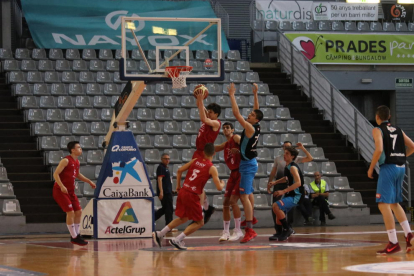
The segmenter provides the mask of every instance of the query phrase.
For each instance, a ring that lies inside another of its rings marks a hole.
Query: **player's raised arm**
[[[235,86],[232,82],[228,88],[228,90],[232,107],[233,114],[237,120],[246,131],[246,135],[249,137],[251,137],[252,133],[254,133],[254,128],[251,124],[247,123],[240,113],[240,111],[235,98]],[[248,135],[248,133],[251,133],[251,135]]]
[[[414,142],[403,132],[405,147],[406,145],[406,155],[407,157],[413,154],[414,152]]]
[[[253,90],[254,100],[254,107],[252,108],[256,109],[259,109],[258,91],[258,85],[255,83],[253,83],[252,90]]]
[[[63,158],[59,163],[58,166],[55,170],[53,174],[53,176],[56,182],[59,186],[62,192],[67,194],[68,193],[67,189],[62,182],[59,175],[65,168],[68,164],[69,162],[67,158]]]
[[[368,176],[369,178],[373,178],[373,172],[378,161],[383,151],[383,147],[382,134],[380,129],[378,128],[374,128],[372,131],[373,138],[375,143],[375,149],[368,172]]]
[[[193,162],[197,159],[196,158],[194,159],[193,159],[184,165],[180,167],[177,171],[177,186],[176,190],[179,191],[181,188],[181,180],[182,174],[183,172],[188,170]]]
[[[199,112],[199,114],[201,122],[206,124],[212,127],[216,130],[220,127],[220,123],[216,120],[211,120],[211,119],[207,117],[207,111],[203,103],[204,95],[203,93],[198,93],[197,95],[197,99],[196,101]],[[197,90],[199,86],[196,86],[194,90],[195,91]]]
[[[312,155],[309,153],[303,145],[302,143],[298,143],[295,145],[305,153],[306,157],[303,158],[301,162],[302,163],[311,162],[313,159]]]
[[[222,191],[224,189],[225,185],[224,181],[219,179],[218,174],[217,168],[215,166],[211,166],[209,170],[209,173],[212,177],[212,179],[218,191]]]

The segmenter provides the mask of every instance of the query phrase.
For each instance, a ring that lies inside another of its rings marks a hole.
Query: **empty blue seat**
[[[39,60],[38,63],[38,70],[41,71],[50,71],[54,70],[54,66],[52,61],[50,60]]]
[[[19,60],[30,59],[31,59],[29,50],[25,48],[17,48],[15,51],[15,58]]]
[[[75,73],[76,72],[64,71],[61,76],[62,80],[60,80],[64,83],[73,83],[78,82],[78,80]]]
[[[117,84],[111,83],[105,83],[103,89],[103,93],[106,95],[110,95],[108,96],[115,95],[120,95],[121,91],[120,92],[120,88]]]
[[[169,110],[166,108],[156,108],[155,113],[155,120],[164,121],[172,120]]]
[[[159,148],[171,148],[170,140],[169,139],[168,135],[164,135],[166,134],[162,135],[155,135],[154,143],[154,147]]]
[[[370,31],[369,23],[367,22],[358,22],[357,27],[358,31],[364,32],[366,31]]]
[[[55,98],[52,96],[41,96],[39,102],[39,107],[42,108],[54,108],[56,107]]]
[[[304,146],[308,147],[312,147],[316,146],[313,142],[311,134],[307,133],[300,133],[298,136],[298,142],[302,143]]]
[[[72,69],[68,60],[56,60],[55,65],[56,72],[57,71],[70,71]]]
[[[110,102],[109,101],[107,96],[94,96],[93,101],[93,106],[96,108],[110,108],[111,106]]]
[[[306,27],[304,22],[300,21],[294,21],[293,20],[292,25],[293,30],[298,31],[302,31],[306,30]]]
[[[90,133],[89,128],[86,122],[74,122],[72,125],[72,134],[74,135],[78,135],[80,136],[85,135],[89,135]]]
[[[51,95],[57,95],[55,96],[62,95],[66,95],[65,85],[62,83],[53,83],[50,87],[50,91]]]
[[[78,49],[66,49],[66,54],[65,56],[67,60],[71,60],[80,59],[80,54]]]
[[[72,70],[75,71],[88,71],[88,69],[87,64],[85,60],[73,60],[72,65]]]
[[[21,70],[24,71],[32,71],[37,70],[37,68],[36,64],[34,60],[22,60],[21,63]]]
[[[20,71],[12,71],[8,73],[8,83],[14,84],[12,83],[25,83],[26,81],[26,77],[24,73]]]
[[[155,121],[149,121],[147,122],[146,123],[146,133],[151,134],[162,134],[163,132],[162,128],[162,124],[159,123],[161,122]]]
[[[344,199],[343,198],[342,193],[338,192],[333,192],[335,193],[330,193],[328,199],[329,206],[332,208],[347,208],[348,206],[344,203]]]
[[[229,60],[233,60],[238,61],[236,60],[241,60],[240,53],[238,50],[231,50],[227,52],[227,59]]]
[[[29,109],[27,115],[27,120],[30,122],[44,122],[46,117],[45,114],[44,110],[38,109]]]
[[[58,72],[52,71],[48,71],[44,73],[44,79],[45,83],[56,83],[60,82],[60,78]]]
[[[151,109],[147,108],[139,108],[138,111],[137,116],[138,120],[146,121],[150,121],[154,120],[154,117],[152,112]]]
[[[57,99],[57,106],[60,108],[74,108],[73,100],[71,96],[59,96]]]
[[[160,153],[158,149],[146,149],[145,152],[145,162],[148,163],[159,163],[161,159],[161,157]]]
[[[64,157],[65,156],[63,152],[64,151],[58,150],[54,151],[50,151],[48,154],[48,161],[47,161],[49,165],[56,166],[57,166]]]
[[[395,25],[395,30],[398,32],[406,32],[408,31],[407,24],[404,22],[396,22]]]
[[[118,72],[119,70],[119,61],[117,60],[108,60],[106,63],[106,70],[112,72]]]
[[[37,136],[51,136],[52,134],[51,128],[50,124],[46,122],[47,123],[41,122],[36,122],[34,126],[34,134]]]
[[[340,176],[340,173],[337,172],[336,166],[334,162],[323,162],[322,164],[321,173],[325,176]]]
[[[27,82],[30,83],[36,83],[43,82],[43,78],[41,72],[37,71],[30,71],[28,72],[27,73]]]
[[[29,84],[25,83],[20,83],[12,85],[12,94],[16,96],[23,96],[27,95],[28,96],[33,95],[33,93],[30,88]]]
[[[82,121],[81,117],[79,109],[66,109],[64,115],[65,121],[72,122]]]
[[[264,134],[263,137],[263,146],[268,147],[276,147],[280,145],[280,143],[279,143],[276,135],[274,134]]]
[[[85,96],[76,96],[75,102],[75,106],[78,108],[92,108],[92,102],[90,98],[91,97]]]
[[[106,122],[99,121],[101,122],[92,122],[91,125],[91,134],[98,135],[106,135],[108,131],[107,127],[105,123]]]
[[[93,72],[87,71],[81,71],[79,75],[79,82],[84,83],[88,83],[95,82],[95,74]]]
[[[153,148],[152,143],[150,136],[145,134],[146,135],[137,135],[136,137],[136,141],[139,148]]]
[[[290,132],[295,133],[299,133],[303,132],[301,125],[299,120],[288,120],[287,123],[287,131]]]
[[[83,112],[83,120],[86,121],[100,121],[100,120],[97,109],[84,109]]]
[[[100,83],[110,83],[112,82],[112,78],[110,73],[108,72],[97,72],[96,79],[97,82]],[[115,72],[118,73],[120,72]]]
[[[134,122],[130,122],[130,126],[129,128],[133,133],[134,134],[144,134],[145,132],[145,123],[142,123],[138,121],[132,121]]]
[[[81,136],[79,140],[80,145],[83,150],[93,150],[98,148],[98,147],[94,138],[94,136]]]
[[[279,29],[283,31],[288,31],[293,30],[292,26],[290,21],[283,21],[279,22]]]
[[[101,85],[100,85],[96,83],[89,83],[87,84],[86,85],[86,94],[89,95],[93,96],[98,95],[102,95],[102,93],[101,89],[102,89]],[[81,83],[80,85],[82,85]]]
[[[33,85],[33,95],[38,96],[45,96],[50,95],[49,91],[48,90],[47,84],[43,83],[37,83]]]
[[[175,121],[165,121],[164,124],[164,133],[169,134],[177,134],[182,133],[181,130],[181,124]]]
[[[102,164],[104,156],[103,151],[101,150],[89,150],[87,154],[87,164],[95,165],[99,165]]]
[[[71,133],[69,126],[67,122],[55,122],[53,125],[53,134],[56,135],[60,136],[63,135],[70,135]]]
[[[395,32],[396,30],[395,26],[393,22],[384,22],[383,25],[383,31],[388,32]]]
[[[93,49],[83,49],[82,52],[82,59],[87,60],[92,60],[96,59],[96,51]],[[112,57],[112,54],[109,49],[109,51],[111,54]]]
[[[116,49],[115,54],[115,59],[119,60],[120,59],[122,58],[121,53],[121,49]],[[130,52],[126,51],[126,58],[127,60],[130,56],[129,57],[129,53]]]
[[[197,134],[199,129],[198,123],[197,125],[194,121],[183,121],[182,124],[182,132],[186,134]]]
[[[46,52],[45,49],[34,48],[32,51],[32,55],[31,53],[32,59],[37,60],[46,60],[47,58]]]
[[[60,122],[64,121],[64,115],[61,109],[48,109],[46,113],[46,120],[49,122]]]
[[[18,61],[13,59],[14,60],[4,60],[2,63],[2,70],[5,71],[19,71],[20,69],[19,63]]]
[[[35,108],[39,108],[39,102],[35,96],[24,96],[20,98],[20,104],[21,108],[26,109]]]
[[[54,60],[59,60],[63,59],[63,53],[61,49],[50,49],[49,52],[49,59]]]
[[[102,60],[108,60],[113,59],[113,57],[112,50],[106,49],[100,49],[99,52],[98,58]]]

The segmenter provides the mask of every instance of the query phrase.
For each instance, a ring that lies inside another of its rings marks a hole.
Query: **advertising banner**
[[[299,21],[322,20],[353,20],[374,21],[378,21],[378,4],[357,4],[351,3],[329,2],[296,1],[282,1],[260,0],[256,0],[256,9],[262,14],[264,20],[287,21]]]
[[[390,21],[399,22],[408,22],[412,20],[413,16],[413,5],[411,4],[382,4],[382,7],[384,16],[384,20],[388,22]]]
[[[86,207],[82,210],[81,222],[80,227],[80,234],[82,235],[89,236],[93,236],[93,203],[94,199],[91,199],[88,203]]]
[[[217,18],[209,2],[197,1],[128,1],[101,0],[97,1],[70,0],[21,0],[24,14],[34,41],[39,48],[73,48],[82,49],[86,48],[99,49],[121,49],[121,16],[138,17],[209,18]],[[164,27],[159,23],[141,22],[136,32],[143,50],[155,49],[155,46],[180,46],[189,41],[205,27],[192,26],[190,22],[181,22],[174,25],[176,35],[162,34],[154,31],[153,27]],[[190,50],[207,50],[211,51],[217,49],[217,30],[212,27],[190,45]],[[127,50],[137,49],[136,43],[132,35],[127,34]],[[222,32],[222,50],[226,53],[229,49],[224,32]]]
[[[151,237],[153,226],[153,198],[147,199],[108,199],[96,200],[95,208],[96,218],[94,216],[94,226],[95,238],[146,238]]]
[[[129,131],[115,131],[113,133],[103,161],[99,176],[96,184],[97,186],[95,190],[95,198],[132,198],[153,197],[153,192],[145,165],[135,140],[133,133]]]
[[[334,2],[312,2],[313,4],[312,8],[313,16],[313,20],[339,20],[343,21],[347,20],[366,21],[378,21],[378,4],[361,4]]]
[[[313,63],[318,64],[414,64],[414,34],[372,34],[366,33],[362,34],[338,33],[332,33],[290,32],[285,34],[286,36],[303,55]]]

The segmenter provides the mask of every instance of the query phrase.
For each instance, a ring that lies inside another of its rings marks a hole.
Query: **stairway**
[[[250,68],[259,74],[261,81],[268,84],[271,93],[278,96],[281,104],[289,109],[292,117],[300,121],[303,130],[312,135],[313,142],[324,149],[325,157],[336,163],[337,171],[348,178],[350,185],[356,192],[360,192],[364,202],[370,209],[371,214],[380,214],[375,200],[376,190],[376,181],[372,180],[367,177],[367,167],[365,161],[358,159],[358,155],[350,145],[346,146],[346,141],[343,135],[338,132],[335,133],[332,125],[328,120],[324,120],[322,115],[317,108],[314,108],[306,95],[301,92],[297,85],[290,83],[290,80],[286,74],[281,72],[279,63],[276,67],[268,68],[254,67],[253,63]]]
[[[11,96],[10,86],[6,85],[4,76],[0,76],[0,154],[1,160],[7,171],[9,180],[13,185],[15,194],[20,203],[22,212],[26,217],[26,223],[40,223],[65,222],[65,215],[60,208],[55,202],[52,196],[53,181],[51,179],[48,166],[44,165],[44,160],[42,152],[37,149],[37,142],[35,137],[30,136],[30,127],[28,123],[25,123],[22,111],[17,109],[17,102],[15,98]]]

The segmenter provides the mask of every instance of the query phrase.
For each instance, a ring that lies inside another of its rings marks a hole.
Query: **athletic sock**
[[[80,224],[74,224],[75,230],[78,236],[80,233]]]
[[[203,207],[205,211],[207,211],[209,207],[209,201],[207,196],[207,194],[203,203]]]
[[[168,225],[164,227],[160,232],[161,236],[163,237],[171,230],[168,226]]]
[[[252,229],[253,228],[253,224],[252,221],[246,221],[246,228],[251,228]]]
[[[77,235],[75,228],[75,225],[73,224],[69,225],[67,225],[67,226],[72,238],[74,239],[78,236]]]
[[[236,229],[240,230],[241,220],[241,218],[234,218],[235,225],[235,229]]]
[[[396,230],[397,229],[390,229],[392,230],[387,230],[388,237],[390,242],[392,242],[394,244],[398,243],[397,235]]]
[[[230,221],[223,221],[224,229],[224,231],[229,232],[230,225]]]
[[[276,234],[281,234],[283,229],[282,225],[276,225]]]
[[[406,238],[408,234],[411,233],[411,229],[409,224],[408,221],[408,220],[401,222],[400,224],[404,231],[404,235]]]
[[[280,221],[284,230],[286,230],[290,227],[289,226],[287,222],[286,218],[282,219]]]
[[[176,237],[176,240],[180,242],[185,239],[186,235],[185,236],[184,232],[180,234]]]

